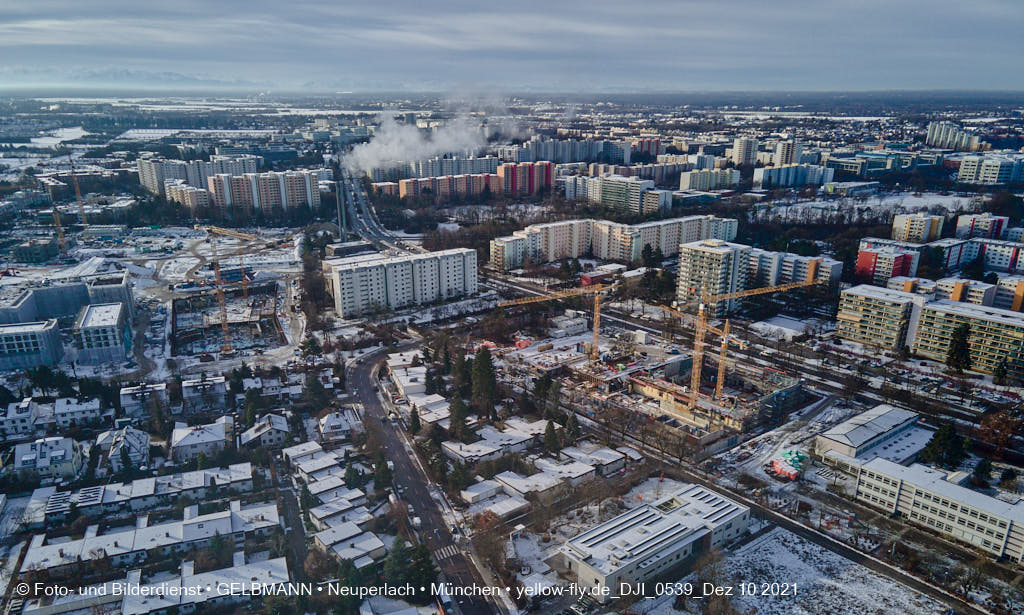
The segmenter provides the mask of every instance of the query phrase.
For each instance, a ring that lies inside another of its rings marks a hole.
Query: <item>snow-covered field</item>
[[[733,604],[742,612],[756,612],[760,615],[819,615],[837,613],[897,613],[903,615],[929,615],[944,613],[947,607],[936,601],[780,528],[776,528],[730,554],[725,561],[725,585],[743,582],[797,584],[796,596],[737,596]]]
[[[756,217],[762,221],[783,221],[793,223],[818,221],[842,214],[848,219],[890,219],[893,214],[932,210],[952,214],[959,212],[975,211],[979,208],[970,195],[929,193],[918,194],[910,192],[872,196],[863,200],[847,199],[822,199],[789,204],[782,202],[773,202],[757,212]]]

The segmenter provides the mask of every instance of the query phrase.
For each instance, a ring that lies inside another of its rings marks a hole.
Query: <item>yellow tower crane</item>
[[[661,309],[684,320],[690,320],[695,330],[695,344],[693,356],[693,364],[698,365],[698,360],[702,363],[705,346],[703,340],[707,332],[719,335],[721,339],[715,394],[714,399],[720,399],[722,395],[725,375],[725,368],[729,343],[732,343],[742,349],[748,348],[747,343],[730,335],[730,321],[727,319],[722,329],[715,328],[704,319],[700,319],[666,306],[657,306]],[[700,349],[698,352],[696,341],[700,337]],[[700,329],[702,334],[696,333]]]
[[[691,383],[690,398],[688,407],[692,409],[697,405],[702,373],[704,352],[706,347],[705,338],[706,332],[711,330],[723,336],[722,347],[718,369],[718,379],[716,386],[715,399],[720,399],[724,382],[725,360],[728,341],[729,321],[725,323],[724,331],[720,332],[707,324],[706,308],[718,303],[746,297],[784,292],[817,284],[817,275],[821,259],[816,259],[809,262],[806,277],[803,281],[716,295],[703,294],[699,302],[696,320],[691,373]]]
[[[245,241],[252,242],[260,241],[258,236],[217,226],[207,226],[195,225],[193,229],[206,231],[209,234],[213,234],[225,236]],[[240,283],[243,290],[243,299],[248,300],[248,279],[246,275],[243,257],[245,252],[244,249],[239,249],[236,253],[239,258],[241,273],[241,279]]]
[[[578,296],[594,294],[593,338],[590,358],[591,362],[597,362],[599,355],[599,336],[600,326],[601,292],[610,288],[614,285],[597,285],[582,287],[536,296],[513,299],[499,303],[497,307],[506,307],[538,303]]]
[[[226,302],[220,268],[215,239],[211,236],[209,240],[212,250],[212,262],[215,273],[215,293],[218,301],[224,342],[221,348],[221,355],[232,355],[234,350],[230,343],[230,335],[227,316]]]
[[[68,151],[68,156],[70,168],[70,173],[72,178],[79,210],[80,218],[84,229],[88,229],[88,223],[86,217],[83,199],[74,166],[74,163],[70,151]]]

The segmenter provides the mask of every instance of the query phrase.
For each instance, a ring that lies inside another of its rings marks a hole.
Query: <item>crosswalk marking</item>
[[[438,560],[443,560],[455,556],[458,552],[457,547],[453,544],[440,549],[434,551],[435,558]]]

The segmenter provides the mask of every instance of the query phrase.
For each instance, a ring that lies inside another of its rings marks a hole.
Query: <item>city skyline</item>
[[[11,4],[0,9],[0,90],[51,87],[300,91],[476,91],[493,87],[542,91],[834,91],[968,89],[1013,91],[1024,89],[1012,66],[1022,47],[1013,27],[1024,8],[1004,0],[937,6],[915,0],[896,5],[871,1],[856,7],[823,2],[810,12],[794,2],[759,3],[743,1],[725,6],[715,3],[646,3],[643,11],[623,11],[621,6],[571,2],[548,5],[529,2],[499,12],[462,2],[428,7],[398,3],[361,7],[295,1],[285,6],[258,1],[244,6],[183,2],[172,8],[113,2],[101,8],[60,1],[41,5]]]

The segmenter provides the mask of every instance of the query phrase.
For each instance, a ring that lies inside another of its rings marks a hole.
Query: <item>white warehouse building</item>
[[[720,548],[745,534],[749,523],[749,508],[698,485],[687,485],[655,502],[637,507],[567,541],[560,549],[568,569],[576,575],[578,586],[590,589],[599,600],[617,597],[622,584],[635,585],[691,563],[697,557],[715,548]]]

